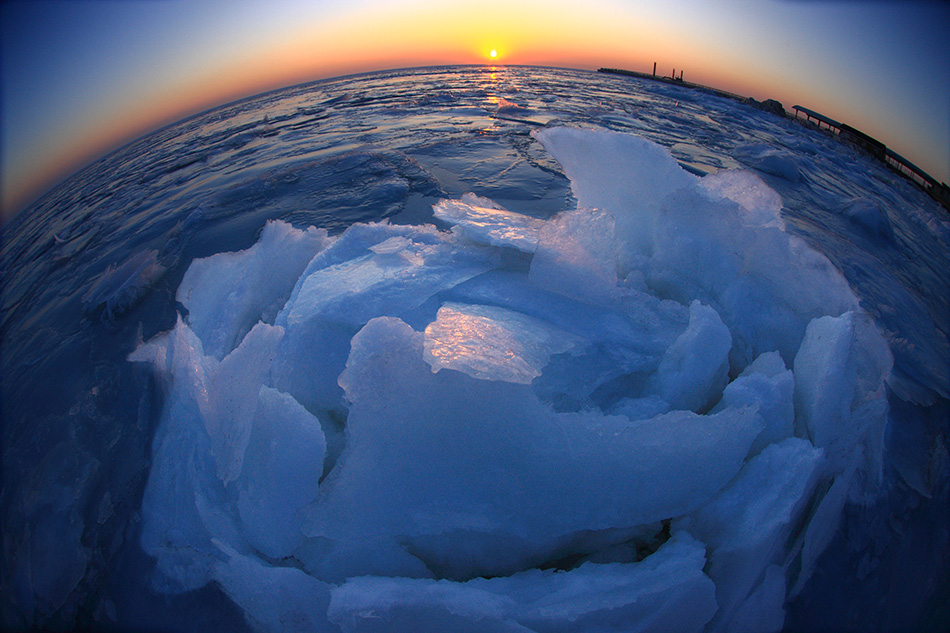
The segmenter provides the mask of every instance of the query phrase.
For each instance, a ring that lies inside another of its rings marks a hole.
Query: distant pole
[[[683,72],[685,71],[681,70],[680,74],[680,78],[679,78],[681,82],[683,79]]]
[[[671,79],[675,79],[676,75],[675,70],[675,68],[674,68],[671,75]]]
[[[657,64],[658,63],[654,62],[653,72],[653,76],[655,79],[656,73],[656,68]]]

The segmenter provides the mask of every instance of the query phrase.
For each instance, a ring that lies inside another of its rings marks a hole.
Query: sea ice
[[[839,317],[822,317],[811,322],[794,364],[796,421],[798,434],[809,437],[815,445],[825,450],[828,468],[836,474],[846,471],[856,453],[860,454],[864,472],[876,483],[881,475],[884,434],[887,417],[885,382],[893,362],[887,345],[869,317],[862,313],[849,312]]]
[[[462,583],[435,580],[370,577],[355,578],[332,590],[328,616],[345,631],[494,631],[512,633],[627,631],[639,633],[673,631],[685,633],[701,631],[716,610],[713,584],[702,572],[706,554],[702,544],[684,532],[671,539],[645,561],[631,564],[585,564],[566,572],[533,570],[496,578],[478,578]]]
[[[118,265],[112,264],[100,275],[92,286],[82,297],[85,310],[91,312],[103,306],[109,318],[119,317],[137,304],[148,289],[164,275],[165,267],[158,262],[158,252],[154,250],[146,250],[137,253]]]
[[[214,577],[226,594],[243,609],[247,620],[255,629],[272,633],[333,633],[339,629],[327,621],[326,614],[330,599],[330,586],[296,568],[270,565],[252,556],[243,555],[217,542],[222,560],[214,563]]]
[[[289,327],[315,319],[326,322],[359,327],[373,317],[385,315],[397,315],[420,305],[438,291],[455,285],[491,268],[491,259],[477,250],[460,248],[451,238],[430,227],[416,228],[381,225],[372,234],[364,236],[358,228],[347,232],[335,243],[312,261],[297,283],[290,300],[277,317],[277,323]]]
[[[152,362],[166,379],[167,403],[160,428],[154,439],[153,462],[141,509],[146,520],[142,538],[143,547],[158,559],[159,569],[171,582],[170,591],[199,587],[209,581],[215,556],[214,538],[248,552],[248,542],[269,555],[287,555],[299,539],[299,523],[274,522],[288,519],[315,496],[326,444],[318,422],[289,397],[262,386],[262,379],[282,333],[280,328],[260,323],[252,329],[239,346],[221,361],[204,354],[200,340],[181,319],[173,331],[142,346],[130,356],[130,360]],[[243,473],[247,456],[248,473]]]
[[[639,422],[594,412],[556,414],[541,402],[527,385],[475,378],[445,369],[434,375],[424,358],[424,336],[397,319],[379,318],[368,323],[353,340],[350,358],[340,380],[350,404],[345,450],[334,471],[321,488],[321,499],[313,506],[309,535],[349,541],[384,537],[410,542],[410,549],[426,550],[430,567],[443,569],[450,577],[467,578],[488,573],[493,575],[540,563],[555,550],[559,539],[579,531],[634,526],[682,514],[702,505],[737,472],[762,424],[753,409],[732,409],[706,417],[682,410]],[[510,551],[514,557],[496,558],[491,552]]]
[[[176,298],[188,311],[188,324],[201,340],[204,352],[220,360],[237,346],[251,328],[260,321],[273,323],[279,309],[283,306],[301,273],[313,257],[330,243],[326,230],[313,227],[301,231],[282,221],[273,221],[266,224],[257,243],[245,251],[219,254],[192,261],[177,291]]]
[[[451,224],[455,230],[467,238],[477,242],[493,246],[508,246],[532,254],[537,246],[538,234],[545,221],[512,212],[486,198],[467,193],[459,200],[442,200],[433,207],[434,216]]]
[[[752,602],[745,604],[758,585],[767,580],[766,569],[772,564],[783,566],[787,563],[786,542],[814,488],[823,454],[806,440],[792,438],[771,445],[746,463],[733,482],[712,501],[675,527],[694,535],[709,547],[708,574],[716,584],[718,609],[710,630],[728,629],[731,621],[743,606],[754,607],[757,613],[783,610],[784,594],[766,589]],[[775,601],[766,607],[762,599],[769,595]],[[782,615],[765,619],[784,619]]]
[[[573,211],[563,212],[546,222],[539,232],[538,245],[531,263],[529,279],[539,287],[580,300],[603,304],[613,303],[618,297],[618,269],[613,215],[603,211],[579,209]]]
[[[748,222],[750,214],[729,198],[723,198],[698,188],[677,190],[664,200],[659,212],[661,220],[653,232],[654,254],[647,266],[646,282],[656,293],[686,303],[696,298],[715,308],[733,336],[730,358],[732,369],[740,371],[761,353],[779,350],[788,365],[792,363],[810,319],[830,314],[836,316],[857,308],[857,301],[840,272],[824,257],[771,222]],[[763,195],[763,205],[767,208],[774,204],[774,195]]]
[[[296,514],[316,498],[318,491],[318,482],[322,474],[326,443],[319,421],[288,395],[264,386],[260,393],[242,471],[237,483],[237,508],[248,542],[266,556],[277,559],[291,555],[304,539]]]
[[[495,307],[447,303],[440,308],[436,320],[425,329],[424,355],[434,372],[444,368],[459,370],[475,378],[530,384],[533,379],[539,376],[553,354],[559,354],[585,344],[584,340],[536,319],[510,310]]]
[[[605,130],[590,130],[561,127],[534,130],[532,134],[558,162],[565,174],[571,181],[571,187],[580,208],[608,210],[617,223],[618,250],[624,270],[631,267],[641,254],[649,255],[652,251],[650,236],[662,200],[671,192],[695,184],[696,177],[683,170],[664,148],[645,139],[632,135],[612,133]]]
[[[355,223],[338,237],[272,222],[250,250],[194,261],[177,293],[188,313],[171,331],[143,344],[128,358],[153,364],[166,395],[142,506],[142,546],[157,562],[155,587],[178,592],[216,581],[258,629],[542,631],[781,629],[788,587],[800,592],[834,534],[845,503],[870,499],[880,478],[891,356],[886,343],[832,262],[784,231],[781,197],[749,171],[726,171],[700,179],[682,170],[666,150],[641,138],[604,131],[552,128],[534,134],[567,173],[580,206],[541,221],[471,194],[435,205],[434,213],[453,228]]]
[[[547,322],[583,340],[585,345],[575,347],[568,353],[553,356],[545,371],[532,384],[544,400],[564,410],[576,410],[591,406],[607,408],[623,397],[643,396],[647,376],[656,370],[667,349],[686,328],[689,317],[689,309],[680,303],[662,300],[646,292],[631,288],[617,288],[612,306],[541,289],[523,274],[492,271],[453,288],[442,295],[446,300],[504,307]]]
[[[667,350],[649,384],[649,390],[657,393],[671,408],[701,412],[707,409],[719,399],[728,380],[728,355],[732,345],[732,337],[716,311],[695,300],[690,306],[690,319],[688,327]]]
[[[785,572],[784,568],[778,565],[771,565],[765,570],[762,580],[758,585],[741,604],[729,623],[728,630],[733,633],[777,633],[783,629],[785,617],[785,611],[782,606],[785,600],[786,591]]]
[[[24,518],[31,527],[24,530],[22,540],[14,538],[12,530],[6,533],[10,550],[17,551],[15,570],[9,582],[12,594],[41,613],[54,613],[62,609],[81,582],[94,553],[83,540],[87,527],[76,503],[77,497],[81,503],[89,499],[95,474],[103,466],[84,449],[73,436],[68,436],[51,448],[42,461],[21,474],[31,492],[25,495],[20,506]],[[34,427],[34,438],[48,437],[48,431]]]
[[[437,231],[432,226],[412,227],[376,223],[353,225],[329,247],[314,257],[297,281],[289,299],[274,322],[286,331],[271,369],[272,385],[290,394],[311,411],[340,411],[342,404],[337,378],[342,371],[349,351],[349,339],[371,318],[384,315],[401,316],[419,308],[433,296],[491,268],[494,262],[493,254],[476,247],[464,248],[457,244],[453,235]]]
[[[765,422],[765,428],[753,444],[750,452],[753,456],[770,444],[779,442],[794,435],[794,377],[792,371],[787,369],[780,355],[776,351],[761,355],[725,388],[722,398],[712,411],[717,412],[723,408],[757,405],[759,414]]]
[[[799,182],[802,178],[801,170],[794,156],[786,151],[761,144],[751,144],[737,147],[734,151],[734,156],[741,161],[760,171],[794,182]]]
[[[842,214],[852,222],[874,237],[889,241],[894,240],[894,231],[886,213],[878,204],[866,198],[857,198],[849,201],[841,210]]]
[[[740,170],[725,170],[705,176],[698,183],[701,188],[713,196],[731,200],[739,205],[740,218],[744,224],[756,226],[775,226],[784,229],[784,223],[780,215],[783,205],[782,197],[767,185],[761,178],[751,172]]]

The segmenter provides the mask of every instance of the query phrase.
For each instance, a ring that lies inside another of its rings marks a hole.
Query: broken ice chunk
[[[288,633],[328,633],[337,629],[326,622],[326,611],[329,604],[329,586],[298,569],[290,567],[271,566],[250,555],[243,555],[219,543],[215,544],[227,560],[214,563],[214,576],[221,588],[244,612],[245,618],[255,630]]]
[[[277,323],[293,326],[315,319],[359,327],[374,316],[397,315],[421,305],[433,294],[491,269],[490,259],[480,252],[461,249],[444,235],[420,229],[404,235],[396,235],[361,248],[354,243],[348,258],[319,269],[312,270],[321,258],[317,257],[298,282],[291,299],[277,319]],[[348,242],[345,233],[339,242],[341,247],[325,253],[327,261]]]
[[[345,631],[448,631],[517,633],[582,631],[679,632],[700,632],[716,611],[715,586],[703,572],[705,558],[704,545],[684,532],[671,539],[645,561],[631,564],[585,564],[567,572],[531,570],[505,577],[479,578],[463,583],[428,579],[386,578],[369,576],[354,578],[332,589],[328,617]]]
[[[786,541],[795,527],[815,487],[824,453],[801,438],[790,438],[780,443],[769,446],[745,465],[729,486],[724,489],[708,504],[688,518],[674,525],[674,530],[681,528],[701,539],[710,549],[708,572],[715,583],[719,609],[709,629],[713,631],[730,630],[730,622],[747,607],[761,613],[782,611],[785,594],[767,587],[777,581],[768,577],[767,568],[773,564],[782,565],[786,563]],[[746,600],[764,582],[768,583],[754,600]],[[766,598],[775,602],[766,604]]]
[[[368,249],[379,255],[396,254],[404,251],[412,243],[406,236],[394,236],[370,247]]]
[[[317,496],[319,479],[322,474],[326,447],[326,440],[319,421],[290,396],[264,386],[260,392],[241,474],[237,482],[238,486],[237,508],[249,543],[262,553],[272,558],[288,557],[302,541],[303,536],[296,513]]]
[[[458,370],[478,379],[495,380],[528,384],[540,374],[552,355],[568,351],[584,344],[584,340],[538,319],[507,309],[488,306],[447,303],[438,312],[437,320],[425,329],[424,352],[425,358],[435,372],[443,368]]]
[[[532,134],[557,161],[569,179],[579,207],[610,210],[615,219],[623,272],[630,270],[642,255],[649,255],[652,250],[651,240],[661,201],[670,193],[684,187],[693,187],[698,179],[681,168],[665,148],[643,138],[601,130],[590,130],[560,127],[533,130]]]
[[[640,422],[592,411],[558,414],[539,400],[528,385],[492,380],[477,380],[459,371],[433,373],[423,358],[424,336],[396,318],[376,318],[353,337],[348,365],[339,380],[350,403],[345,449],[310,512],[305,533],[310,536],[357,542],[389,537],[420,546],[412,551],[453,579],[512,572],[544,562],[564,537],[580,531],[636,526],[691,512],[707,503],[737,473],[762,425],[753,408],[733,409],[708,417],[681,410]],[[364,562],[372,574],[372,556]]]
[[[839,317],[828,316],[812,320],[807,327],[805,338],[794,360],[796,428],[797,434],[809,437],[814,444],[826,451],[829,470],[835,474],[843,472],[849,465],[855,452],[863,454],[863,468],[874,482],[881,477],[884,435],[888,408],[885,390],[885,380],[890,372],[893,361],[889,348],[869,316],[863,313],[849,312]]]
[[[792,436],[794,432],[794,406],[793,402],[794,378],[791,370],[787,370],[779,352],[769,352],[761,355],[743,371],[741,375],[725,388],[722,399],[712,411],[716,412],[731,407],[757,405],[759,413],[767,426],[752,445],[750,456],[756,455],[768,445]]]
[[[732,343],[731,334],[714,309],[694,300],[690,306],[690,320],[687,328],[666,352],[650,382],[650,389],[659,395],[675,409],[684,409],[700,412],[718,399],[727,382],[729,365],[728,356]]]
[[[531,264],[529,277],[533,283],[547,290],[580,300],[606,304],[619,298],[618,283],[617,248],[614,237],[615,223],[613,216],[608,212],[596,209],[580,209],[561,213],[546,222],[539,234],[537,250]]]
[[[198,588],[209,581],[215,554],[210,540],[216,538],[237,548],[244,548],[244,534],[228,507],[226,484],[239,478],[242,472],[262,389],[263,376],[282,334],[281,328],[259,323],[250,331],[240,345],[220,362],[204,353],[199,339],[180,318],[174,330],[139,348],[129,359],[153,363],[167,385],[166,406],[153,442],[151,467],[142,500],[143,527],[141,541],[144,551],[157,558],[157,567],[166,582],[164,590],[174,592]],[[255,450],[250,457],[252,464],[263,457]]]
[[[197,396],[201,410],[204,396],[207,408],[203,410],[205,427],[211,440],[219,478],[226,484],[236,479],[240,474],[262,383],[283,332],[281,328],[259,323],[247,335],[238,347],[206,376],[208,393]]]
[[[533,253],[537,244],[539,231],[546,221],[509,211],[491,200],[467,192],[460,200],[442,200],[433,207],[434,216],[455,226],[454,230],[474,242],[494,246],[507,246],[529,253]]]
[[[785,228],[780,213],[784,205],[780,194],[771,188],[756,174],[743,170],[724,170],[717,173],[704,176],[697,184],[713,198],[724,198],[737,202],[745,224],[756,226],[774,226]]]
[[[188,324],[202,342],[204,353],[220,360],[239,344],[250,329],[261,320],[271,323],[289,295],[301,273],[316,253],[331,243],[326,230],[310,227],[306,230],[299,230],[282,221],[271,221],[266,224],[257,243],[243,251],[222,253],[192,261],[176,293],[176,299],[188,309]]]

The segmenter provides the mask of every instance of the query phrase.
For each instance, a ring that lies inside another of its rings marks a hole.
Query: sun
[[[508,56],[508,51],[501,42],[490,42],[492,43],[484,42],[482,43],[478,52],[478,56],[483,62],[492,63],[496,63],[500,60],[504,59]]]

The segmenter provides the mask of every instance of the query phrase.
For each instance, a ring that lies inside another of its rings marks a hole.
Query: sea
[[[950,422],[950,214],[914,183],[823,130],[708,91],[645,79],[568,69],[506,66],[449,66],[374,72],[287,87],[214,108],[154,131],[95,161],[58,185],[0,229],[0,436],[2,440],[2,629],[203,631],[268,629],[219,581],[184,590],[163,584],[154,557],[142,549],[143,501],[169,394],[161,376],[129,356],[144,343],[173,329],[188,312],[176,294],[193,261],[252,248],[269,222],[280,221],[299,231],[316,226],[332,241],[355,224],[432,225],[447,232],[451,224],[433,215],[433,205],[471,193],[540,222],[577,207],[579,197],[558,161],[538,141],[537,130],[565,127],[633,134],[665,148],[684,171],[698,177],[748,170],[780,196],[782,230],[821,254],[838,270],[885,340],[894,362],[886,383],[887,424],[883,440],[883,479],[871,497],[849,500],[808,584],[783,602],[784,630],[944,630],[950,621],[950,461],[947,444]],[[614,154],[585,156],[610,171]]]

